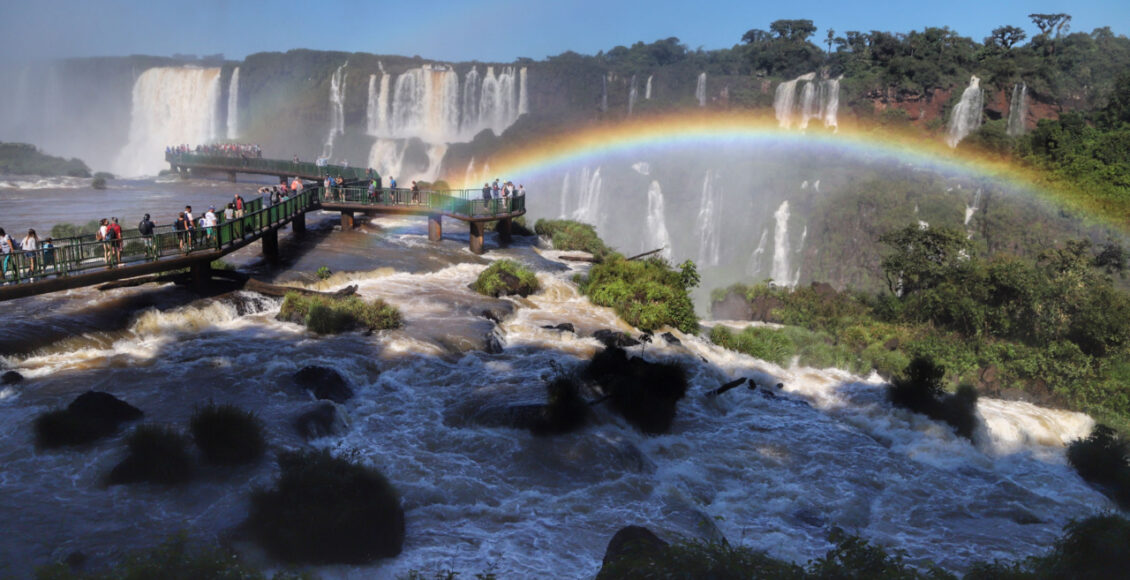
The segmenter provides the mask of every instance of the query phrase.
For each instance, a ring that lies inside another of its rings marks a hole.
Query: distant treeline
[[[25,175],[91,177],[91,171],[83,161],[73,158],[69,160],[45,154],[40,151],[33,145],[21,143],[0,143],[0,174],[7,175]]]

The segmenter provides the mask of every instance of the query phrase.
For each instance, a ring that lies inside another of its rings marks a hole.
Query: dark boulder
[[[714,320],[753,320],[753,310],[748,300],[742,294],[730,291],[721,300],[712,302],[711,307],[711,315]]]
[[[503,341],[499,334],[493,330],[484,336],[484,351],[489,354],[499,354],[503,352],[504,348]]]
[[[750,320],[776,323],[780,323],[784,320],[776,313],[784,308],[785,304],[780,298],[774,295],[765,294],[755,297],[749,304],[752,311]]]
[[[668,343],[666,344],[675,345],[680,345],[681,341],[670,332],[666,332],[661,335],[663,339]]]
[[[308,440],[340,434],[345,431],[348,425],[346,419],[335,404],[324,400],[314,408],[298,416],[294,422],[295,429],[304,439]]]
[[[575,328],[573,324],[569,323],[562,323],[557,325],[548,325],[542,326],[542,328],[552,330],[556,330],[566,332],[575,332]]]
[[[107,480],[110,485],[141,483],[145,482],[166,485],[175,485],[187,482],[192,477],[192,466],[188,439],[176,431],[165,426],[151,425],[140,425],[127,437],[128,456],[111,470]]]
[[[329,400],[339,404],[353,397],[354,393],[345,380],[336,370],[325,367],[315,366],[307,366],[296,373],[293,378],[298,386],[309,391],[319,400]]]
[[[16,384],[22,382],[24,378],[21,374],[15,371],[5,371],[0,378],[0,385],[5,385]]]
[[[88,391],[71,402],[66,409],[59,409],[45,413],[36,418],[34,425],[37,445],[44,448],[79,445],[115,434],[122,423],[140,419],[143,415],[142,411],[107,393],[94,391]]]
[[[610,348],[614,347],[623,348],[639,345],[641,343],[624,333],[607,329],[602,329],[594,332],[592,336],[606,346]]]
[[[649,362],[641,358],[629,358],[624,350],[616,347],[609,347],[594,356],[586,370],[587,375],[598,383],[610,399],[613,408],[638,429],[648,434],[659,434],[668,432],[675,416],[677,402],[685,395],[688,385],[685,369],[676,364]]]
[[[620,529],[609,542],[603,560],[601,569],[597,576],[597,580],[612,580],[620,578],[632,577],[654,567],[660,555],[669,548],[669,544],[661,539],[648,529],[641,526],[630,525]]]

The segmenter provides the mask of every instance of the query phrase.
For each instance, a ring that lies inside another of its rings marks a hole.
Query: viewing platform
[[[278,231],[289,224],[297,237],[304,234],[306,213],[317,210],[340,212],[342,230],[354,227],[354,213],[426,216],[428,220],[428,238],[433,241],[442,240],[442,222],[445,217],[467,222],[470,228],[469,250],[477,254],[483,254],[486,223],[495,222],[501,244],[510,242],[512,219],[526,214],[525,195],[484,201],[479,190],[435,190],[383,189],[370,192],[368,187],[349,186],[325,188],[322,184],[312,184],[272,205],[267,196],[245,202],[244,216],[207,228],[198,225],[189,231],[175,231],[171,224],[157,226],[152,236],[142,236],[137,229],[123,229],[122,239],[98,241],[94,234],[54,240],[54,247],[28,251],[16,251],[3,256],[3,284],[0,288],[0,301],[54,292],[156,273],[185,269],[190,270],[194,286],[202,286],[209,278],[213,261],[258,241],[262,242],[263,253],[271,263],[278,260]],[[292,162],[256,159],[248,159],[249,163],[259,162],[259,173],[306,178],[302,173],[277,173],[285,166],[295,167]],[[242,163],[241,158],[195,156],[199,167],[221,167],[223,162]]]

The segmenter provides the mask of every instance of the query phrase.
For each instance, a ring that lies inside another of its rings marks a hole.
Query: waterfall
[[[1026,132],[1026,121],[1028,104],[1027,97],[1027,90],[1025,82],[1014,85],[1010,102],[1009,114],[1007,124],[1007,134],[1014,137],[1022,135]]]
[[[238,136],[238,109],[239,81],[240,67],[235,67],[232,74],[230,82],[227,106],[227,140],[235,140]]]
[[[515,86],[515,77],[521,74],[520,70],[516,72],[513,67],[505,67],[496,78],[494,67],[487,67],[487,71],[482,80],[478,123],[474,124],[473,129],[469,134],[464,134],[463,140],[469,140],[478,132],[487,128],[491,129],[496,135],[500,135],[511,125],[516,121],[521,109],[521,104],[515,100],[521,96],[514,93],[521,93],[520,88]],[[474,90],[474,87],[467,87],[466,90]],[[522,84],[519,78],[518,85]]]
[[[441,66],[426,65],[418,69],[412,69],[398,76],[393,90],[392,111],[388,132],[391,137],[405,138],[418,137],[428,143],[441,143],[454,141],[458,137],[460,108],[458,75],[451,69]]]
[[[782,203],[774,214],[775,221],[773,258],[770,276],[774,283],[780,286],[789,286],[791,282],[789,263],[788,221],[790,216],[789,205],[787,200]]]
[[[348,64],[348,61],[336,69],[331,78],[331,82],[329,98],[330,106],[330,129],[323,149],[322,158],[330,158],[333,154],[333,143],[335,138],[344,133],[344,98],[346,77],[345,68]]]
[[[842,76],[834,79],[829,79],[824,82],[827,97],[824,106],[823,120],[825,127],[838,128],[838,111],[840,91],[840,82]]]
[[[370,74],[369,78],[366,116],[367,126],[366,131],[368,135],[377,135],[379,131],[379,113],[378,109],[379,103],[379,93],[377,87],[377,78],[376,74]]]
[[[713,170],[708,170],[704,178],[700,203],[700,207],[696,223],[699,234],[699,245],[698,260],[701,265],[718,265],[720,257],[720,220],[722,188],[715,185],[715,178]]]
[[[817,98],[816,81],[809,81],[804,83],[802,90],[801,105],[799,128],[806,129],[810,119],[818,116],[819,114],[817,110],[819,103]]]
[[[440,143],[429,146],[427,153],[429,164],[426,170],[416,178],[417,179],[430,182],[433,182],[437,180],[442,167],[442,161],[447,151],[448,147],[447,143]]]
[[[751,278],[756,282],[762,268],[761,257],[765,254],[768,236],[768,228],[762,230],[757,248],[752,252],[748,271]]]
[[[570,186],[571,182],[570,177],[570,172],[566,171],[564,176],[561,188],[560,201],[560,206],[559,219],[568,219],[569,216],[568,211],[568,194],[570,190]]]
[[[790,128],[794,122],[797,85],[798,81],[812,81],[815,77],[815,73],[808,73],[795,79],[783,82],[778,85],[775,91],[774,102],[775,116],[781,128]]]
[[[377,133],[382,133],[387,131],[388,123],[388,115],[389,107],[388,102],[391,77],[382,70],[376,106],[377,106]]]
[[[699,74],[696,85],[695,94],[699,107],[705,107],[706,103],[706,82],[707,76],[705,72]]]
[[[582,171],[580,183],[578,206],[574,213],[574,219],[595,226],[599,230],[604,212],[601,206],[601,201],[603,186],[600,167],[592,172],[586,167]]]
[[[645,93],[645,97],[644,95],[645,100],[650,100],[652,96],[652,85],[653,75],[649,75],[646,82]]]
[[[115,160],[113,172],[121,176],[156,175],[165,165],[163,153],[165,147],[180,144],[192,145],[210,143],[218,138],[217,122],[221,96],[221,68],[154,67],[145,71],[136,80],[133,88],[130,126],[128,142]]]
[[[663,193],[658,181],[651,181],[647,193],[648,198],[647,217],[647,232],[650,236],[650,244],[645,250],[664,248],[663,255],[669,258],[671,254],[670,239],[666,225]]]
[[[480,106],[480,102],[481,94],[479,89],[480,85],[480,76],[476,67],[473,66],[466,74],[464,80],[464,87],[461,112],[461,134],[472,134],[479,128]]]
[[[807,225],[803,228],[799,243],[793,253],[799,256],[802,254],[807,237]],[[800,277],[801,265],[797,263],[790,286],[795,287],[799,284]],[[800,263],[800,260],[796,261]]]
[[[634,107],[638,97],[637,82],[637,78],[634,74],[631,79],[628,102],[628,115],[630,116],[633,112]]]
[[[954,108],[951,114],[946,141],[951,148],[955,148],[961,140],[980,127],[982,112],[982,94],[979,84],[980,79],[974,75],[971,79],[969,86],[963,92],[959,103]]]
[[[980,204],[982,195],[982,189],[978,188],[976,191],[970,204],[966,205],[963,225],[968,226],[975,212],[978,208]]]
[[[602,76],[602,82],[600,102],[600,111],[603,113],[607,111],[607,82],[608,78],[606,74]]]
[[[525,114],[529,113],[527,85],[527,67],[522,67],[519,72],[519,96],[518,111],[516,117]]]

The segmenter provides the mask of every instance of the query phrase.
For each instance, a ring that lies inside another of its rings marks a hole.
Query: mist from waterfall
[[[646,82],[645,92],[644,99],[649,101],[652,97],[652,87],[653,75],[649,75]]]
[[[762,270],[762,257],[766,253],[769,229],[762,229],[758,244],[752,253],[747,271],[748,275],[755,281],[758,281],[760,275]]]
[[[235,140],[238,138],[239,123],[238,112],[240,67],[235,67],[231,77],[227,105],[227,140]]]
[[[333,157],[333,146],[335,138],[344,134],[344,103],[345,85],[347,78],[346,68],[348,61],[336,69],[332,76],[329,96],[330,112],[330,126],[326,141],[323,148],[322,157],[328,159]]]
[[[128,142],[118,155],[113,172],[121,176],[155,175],[166,166],[163,151],[168,146],[184,144],[193,145],[214,142],[219,138],[219,111],[221,95],[221,68],[155,67],[147,70],[138,77],[133,88],[130,126]]]
[[[1025,134],[1026,130],[1026,121],[1028,109],[1027,87],[1025,83],[1019,83],[1014,86],[1010,101],[1009,114],[1007,124],[1007,135],[1014,137]]]
[[[971,77],[969,86],[963,91],[960,101],[954,108],[951,114],[947,134],[946,141],[950,148],[955,148],[960,141],[981,126],[983,101],[982,92],[979,85],[980,79],[975,75]]]

